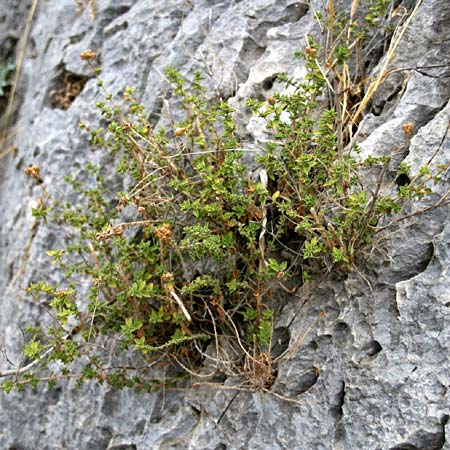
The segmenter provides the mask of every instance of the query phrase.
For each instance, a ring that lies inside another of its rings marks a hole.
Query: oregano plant
[[[203,86],[202,72],[195,72],[190,81],[174,68],[167,68],[165,74],[180,107],[181,121],[155,129],[131,87],[126,87],[121,99],[114,98],[103,85],[93,52],[89,50],[80,55],[92,68],[105,97],[96,104],[105,126],[94,130],[89,124],[80,123],[81,131],[87,134],[93,147],[109,153],[116,162],[116,172],[127,180],[127,190],[110,195],[100,167],[88,163],[86,168],[95,182],[86,184],[70,175],[65,180],[77,195],[80,206],[46,197],[33,215],[56,223],[68,233],[64,246],[50,249],[47,254],[64,275],[64,283],[55,286],[44,279],[25,288],[36,303],[48,303],[53,322],[46,328],[28,326],[24,352],[30,362],[25,366],[0,374],[10,378],[0,386],[7,391],[44,381],[54,383],[61,378],[104,381],[115,386],[149,390],[166,383],[166,387],[196,375],[203,363],[226,375],[241,375],[247,388],[269,390],[282,357],[272,357],[276,298],[317,276],[332,272],[344,274],[353,269],[389,216],[400,213],[406,202],[426,196],[447,167],[426,165],[409,182],[397,189],[394,178],[389,184],[386,179],[390,156],[362,158],[352,133],[360,118],[360,106],[368,102],[367,97],[356,98],[365,80],[354,54],[364,49],[364,39],[377,25],[376,18],[387,15],[386,2],[372,1],[366,16],[358,23],[353,9],[344,21],[331,10],[316,16],[333,40],[325,45],[310,35],[305,48],[294,56],[304,61],[307,74],[301,81],[279,74],[278,83],[285,88],[263,101],[248,98],[247,107],[264,120],[270,140],[261,149],[256,177],[244,164],[244,145],[237,131],[233,107],[223,99],[211,98]],[[371,190],[361,181],[361,170],[378,172],[378,184]],[[40,182],[39,168],[33,167],[27,173]],[[401,163],[397,175],[409,175],[410,168]],[[80,289],[80,280],[90,282],[87,291]],[[406,140],[412,127],[404,127]]]

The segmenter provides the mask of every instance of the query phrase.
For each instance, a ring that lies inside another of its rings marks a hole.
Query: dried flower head
[[[174,131],[174,135],[177,136],[177,137],[182,135],[186,133],[187,129],[186,127],[182,127],[180,128],[176,128]]]
[[[164,223],[166,224],[163,224],[159,227],[155,229],[155,233],[156,237],[157,237],[163,241],[167,241],[170,237],[172,234],[172,229],[170,224]]]
[[[411,135],[414,130],[414,124],[411,122],[405,122],[402,126],[403,131],[406,137],[407,135],[407,137],[411,136]]]
[[[267,101],[268,101],[269,104],[273,106],[276,102],[275,98],[276,97],[270,96]]]
[[[174,276],[172,273],[168,272],[161,275],[161,282],[164,284],[168,284],[168,285],[172,284],[174,280]]]
[[[305,51],[308,56],[315,57],[317,54],[317,50],[315,48],[311,47],[307,47],[305,50]]]
[[[35,179],[35,180],[39,180],[40,178],[40,167],[33,165],[24,169],[25,174]]]
[[[122,196],[118,198],[118,203],[116,206],[116,210],[117,212],[121,212],[124,208],[124,207],[128,205],[130,200],[129,198],[125,196]]]
[[[80,58],[83,60],[88,60],[95,59],[97,56],[97,54],[91,50],[89,49],[84,51],[80,54]]]

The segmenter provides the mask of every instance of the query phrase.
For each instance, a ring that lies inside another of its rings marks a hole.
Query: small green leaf
[[[278,198],[280,195],[280,191],[276,191],[272,196],[271,198],[273,203],[275,203]]]

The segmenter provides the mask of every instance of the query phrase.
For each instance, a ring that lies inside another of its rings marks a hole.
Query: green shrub
[[[257,158],[258,171],[251,175],[243,162],[244,146],[236,130],[232,106],[226,101],[210,98],[204,90],[200,71],[189,82],[172,67],[165,71],[184,118],[173,126],[154,130],[143,107],[127,87],[120,103],[105,91],[105,100],[96,103],[106,127],[92,130],[86,123],[79,126],[90,134],[92,145],[116,157],[118,173],[130,180],[126,192],[117,192],[113,208],[99,167],[86,165],[96,182],[94,189],[71,177],[66,178],[84,206],[50,200],[33,214],[55,222],[71,236],[65,246],[47,252],[65,273],[64,288],[42,281],[27,287],[36,302],[49,300],[54,320],[46,330],[30,328],[25,353],[41,369],[18,374],[2,386],[6,390],[43,380],[53,382],[60,377],[76,377],[81,381],[94,379],[120,387],[150,389],[163,382],[159,376],[162,369],[165,383],[178,381],[181,373],[193,376],[205,360],[221,372],[243,375],[246,387],[267,389],[273,381],[275,361],[271,355],[276,298],[321,273],[348,273],[369,246],[386,216],[400,211],[408,199],[420,198],[429,192],[428,183],[439,181],[439,173],[426,166],[410,185],[382,190],[390,157],[361,159],[357,145],[352,143],[351,125],[357,124],[358,106],[368,99],[353,100],[365,79],[353,56],[361,49],[374,17],[359,27],[351,20],[338,22],[330,12],[323,20],[337,42],[325,48],[309,36],[307,48],[295,56],[306,61],[307,74],[304,80],[293,80],[283,74],[277,78],[287,89],[263,101],[249,99],[246,105],[265,121],[271,138]],[[378,185],[369,190],[359,179],[362,168],[379,172]],[[88,293],[80,296],[79,280],[90,280]],[[81,54],[98,74],[99,70],[92,65],[93,51]],[[63,366],[57,373],[49,368],[56,360]],[[135,216],[133,221],[123,220],[124,209]],[[116,344],[123,352],[115,360]],[[408,172],[408,167],[402,165],[398,174]]]

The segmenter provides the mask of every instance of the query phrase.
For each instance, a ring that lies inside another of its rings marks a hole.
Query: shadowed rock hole
[[[298,22],[301,18],[305,16],[309,9],[309,4],[301,2],[297,2],[286,7],[282,14],[277,17],[271,17],[270,20],[264,21],[257,24],[259,34],[263,34],[266,35],[268,29],[279,26],[289,23],[293,23]],[[248,15],[248,17],[255,18],[255,16]]]
[[[345,391],[345,383],[343,380],[339,391],[335,397],[334,401],[334,405],[330,408],[330,412],[333,417],[337,420],[341,419],[343,415],[343,407],[345,399],[346,392]]]
[[[260,57],[264,54],[266,47],[260,44],[260,42],[256,37],[251,36],[244,38],[241,49],[238,56],[235,69],[236,75],[239,80],[243,80],[247,79],[251,68]]]
[[[384,108],[386,102],[382,101],[384,102],[377,102],[376,105],[373,101],[370,108],[370,110],[374,116],[379,117],[381,114]]]
[[[391,93],[385,100],[381,100],[373,102],[372,105],[371,110],[374,116],[380,116],[383,112],[386,106],[387,105],[391,102],[392,102],[402,89],[402,85],[399,83]]]
[[[232,89],[231,91],[226,94],[223,98],[223,101],[226,101],[236,96],[236,89]]]
[[[401,443],[388,450],[441,450],[445,443],[445,438],[444,425],[441,423],[438,427],[442,429],[433,433],[431,432],[420,430],[415,433],[409,437],[408,442]]]
[[[119,24],[117,24],[114,26],[110,28],[109,28],[107,33],[105,33],[105,37],[109,37],[121,31],[125,31],[128,27],[128,21],[125,20]]]
[[[239,53],[239,61],[247,63],[248,62],[253,62],[260,58],[264,54],[266,47],[257,42],[253,37],[249,36],[249,37],[244,38],[243,43],[241,49]]]
[[[24,159],[25,158],[21,157],[16,165],[16,170],[21,170],[23,166]]]
[[[300,20],[303,16],[305,16],[309,9],[309,5],[306,3],[300,2],[298,2],[288,6],[285,10],[288,22],[296,22]]]
[[[115,391],[110,390],[106,393],[103,400],[102,411],[103,414],[107,416],[113,416],[115,411],[119,410],[120,404],[120,394],[119,394]]]
[[[286,392],[291,396],[295,397],[300,395],[310,390],[316,383],[318,379],[320,374],[320,370],[316,367],[312,367],[302,372],[293,382],[286,385]]]
[[[364,73],[369,74],[376,66],[378,64],[384,53],[384,47],[383,43],[386,41],[380,40],[376,46],[369,51],[365,53],[363,59]]]
[[[355,135],[357,132],[359,128],[359,125],[357,123],[353,123],[352,125],[351,123],[351,131],[352,135]]]
[[[131,8],[131,6],[123,5],[116,5],[113,3],[108,7],[102,10],[102,17],[103,19],[100,24],[100,29],[105,28],[108,24],[122,15],[126,14]]]
[[[363,359],[372,357],[382,351],[382,347],[378,341],[374,340],[367,343],[362,346],[361,347],[358,352],[358,357],[357,359],[361,361]]]
[[[443,445],[447,442],[446,429],[446,427],[449,421],[450,416],[446,414],[442,416],[441,421],[442,428],[443,434],[443,440],[444,444]],[[447,388],[446,391],[447,393]]]
[[[393,447],[390,449],[388,450],[423,450],[413,445],[407,444],[400,444],[400,445]]]
[[[54,80],[48,94],[48,100],[52,108],[67,110],[76,98],[82,91],[88,79],[89,78],[64,70]]]
[[[402,87],[400,83],[392,92],[391,95],[390,94],[386,100],[386,103],[388,103],[392,101],[402,89]]]
[[[46,393],[46,403],[47,403],[51,405],[56,405],[60,399],[62,392],[62,387],[60,386],[54,386],[56,387],[49,388],[49,389]]]
[[[135,433],[138,435],[144,434],[143,433],[145,429],[146,422],[143,418],[143,420],[138,421],[135,428]]]
[[[349,329],[348,325],[344,322],[341,321],[335,324],[334,328],[333,337],[335,342],[340,345],[343,345],[347,343],[349,335]]]
[[[196,417],[200,417],[201,415],[201,411],[197,408],[195,406],[191,405],[191,409],[194,414]]]
[[[290,333],[288,327],[279,327],[274,330],[272,338],[272,347],[271,354],[274,359],[280,356],[284,352],[288,349],[290,341]]]
[[[220,443],[213,449],[216,450],[227,450],[227,446],[225,444],[221,443]]]
[[[444,443],[443,445],[447,442],[446,427],[449,421],[450,416],[446,414],[442,416],[441,421],[442,428],[443,434],[443,439]],[[447,389],[446,390],[447,392]]]
[[[401,174],[396,178],[395,182],[397,185],[398,186],[407,186],[409,185],[411,181],[407,174]]]
[[[69,37],[70,44],[76,44],[79,42],[81,42],[86,34],[86,33],[84,30],[83,32],[73,35]]]
[[[124,445],[119,445],[107,448],[109,449],[107,450],[137,450],[137,449],[136,445],[132,444],[126,444]]]
[[[7,276],[8,282],[11,282],[14,276],[14,262],[11,262],[8,266],[8,274]]]
[[[375,340],[371,342],[367,352],[368,356],[373,356],[382,351],[382,347],[378,341]]]
[[[345,382],[342,382],[342,387],[337,398],[338,402],[336,407],[332,411],[332,415],[335,417],[336,421],[335,427],[334,438],[336,442],[343,441],[345,437],[346,433],[344,424],[342,420],[343,416],[343,407],[346,393],[345,390]]]
[[[154,424],[158,424],[161,421],[162,417],[158,415],[156,415],[150,418],[150,423]]]
[[[163,99],[159,96],[156,100],[151,113],[148,117],[148,121],[151,126],[155,127],[159,121],[161,116],[161,112],[163,107]]]
[[[274,75],[265,79],[262,84],[262,88],[267,91],[273,88],[274,82],[276,81],[278,74]]]
[[[401,258],[398,254],[396,257],[401,264],[396,280],[397,281],[407,280],[425,271],[432,260],[434,255],[434,247],[432,242],[426,242],[424,243],[413,243],[413,248]]]
[[[157,401],[156,401],[154,406],[149,420],[151,424],[156,424],[160,423],[162,419],[164,414],[163,411],[163,398],[162,394],[158,394]],[[173,406],[173,405],[170,404],[172,403],[170,399],[166,399],[168,400],[168,404],[165,404],[164,408],[167,410],[171,410]]]
[[[413,276],[414,276],[425,271],[432,259],[434,254],[434,247],[432,243],[428,243],[424,245],[424,250],[422,254],[421,258],[418,258],[417,265],[415,266],[416,270]]]

